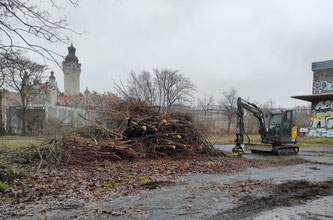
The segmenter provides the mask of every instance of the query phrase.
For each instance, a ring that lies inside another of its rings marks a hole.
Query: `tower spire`
[[[78,59],[75,54],[76,50],[76,49],[73,45],[72,43],[68,48],[68,54],[65,58],[65,61],[68,62],[74,61],[74,62],[78,63],[79,60]]]

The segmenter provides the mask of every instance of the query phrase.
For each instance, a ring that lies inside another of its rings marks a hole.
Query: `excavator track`
[[[280,146],[276,147],[273,147],[273,148],[272,152],[276,155],[282,156],[283,155],[294,155],[298,154],[299,150],[299,147],[297,146]]]
[[[280,146],[282,145],[277,146],[273,146],[269,144],[246,144],[245,146],[247,150],[249,150],[253,153],[273,153],[273,154],[282,156],[285,155],[293,155],[298,154],[299,150],[299,148],[298,146],[290,145],[286,145]]]

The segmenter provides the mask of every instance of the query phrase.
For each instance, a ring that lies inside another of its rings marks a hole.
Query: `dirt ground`
[[[23,186],[23,192],[18,191],[16,196],[0,195],[0,219],[173,219],[302,219],[333,219],[333,147],[329,146],[303,147],[298,155],[282,156],[276,156],[268,154],[252,154],[248,152],[240,157],[203,157],[162,159],[162,160],[123,162],[108,164],[103,164],[93,168],[81,167],[60,167],[49,170],[43,170],[31,179],[21,181],[21,185],[29,186],[26,190]],[[232,146],[216,146],[221,149],[229,152]]]

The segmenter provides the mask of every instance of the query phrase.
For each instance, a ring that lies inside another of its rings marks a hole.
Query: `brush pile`
[[[168,115],[162,114],[155,108],[151,107],[139,102],[135,102],[118,100],[114,100],[107,105],[98,110],[99,118],[94,122],[79,128],[73,133],[65,137],[59,139],[55,139],[46,144],[41,152],[48,162],[59,163],[65,162],[70,163],[90,163],[95,161],[132,159],[137,158],[150,158],[186,154],[208,153],[213,151],[212,146],[201,133],[186,114],[173,113]]]

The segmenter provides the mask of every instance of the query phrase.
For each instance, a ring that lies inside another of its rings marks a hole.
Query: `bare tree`
[[[58,42],[67,44],[70,40],[65,35],[65,33],[76,33],[67,27],[65,17],[54,18],[51,13],[43,9],[37,5],[43,2],[50,8],[55,8],[59,10],[60,6],[53,0],[34,1],[22,0],[0,0],[0,56],[7,58],[13,51],[20,50],[25,50],[34,52],[49,60],[56,61],[56,57],[61,55],[46,47],[42,46],[43,42],[54,43]],[[77,6],[77,0],[68,0],[73,6]]]
[[[198,98],[198,105],[200,108],[204,113],[204,117],[206,117],[211,106],[212,105],[214,104],[214,98],[211,94],[211,96],[207,96],[205,93],[203,96]]]
[[[211,107],[214,103],[214,99],[212,95],[211,96],[207,96],[205,93],[202,97],[198,98],[198,106],[200,109],[198,110],[203,112],[203,115],[201,114],[198,115],[203,116],[198,118],[203,120],[200,121],[203,123],[204,128],[206,132],[210,132],[212,127],[212,117],[208,117],[208,114],[211,108]],[[211,113],[210,115],[212,116]]]
[[[190,80],[190,79],[184,76],[176,70],[176,71],[165,69],[162,70],[154,69],[155,77],[155,82],[159,92],[158,98],[159,106],[166,108],[167,111],[169,111],[172,105],[177,104],[189,103],[192,95],[192,92],[195,91],[195,86]]]
[[[130,73],[129,81],[128,79],[127,84],[127,88],[124,87],[122,83],[119,85],[115,83],[117,92],[127,99],[134,98],[137,100],[146,102],[147,104],[162,107],[163,110],[169,111],[171,107],[176,104],[181,104],[185,103],[190,102],[191,96],[193,91],[195,91],[195,87],[190,80],[181,74],[177,71],[165,69],[162,70],[154,69],[154,75],[151,74],[147,71],[143,71],[138,75],[133,72]]]
[[[237,91],[233,88],[232,88],[227,92],[223,92],[223,97],[220,101],[220,103],[223,107],[224,109],[223,114],[227,119],[227,132],[229,135],[232,122],[233,117],[237,103]]]
[[[265,112],[265,110],[269,111],[270,110],[274,108],[275,108],[276,104],[276,102],[274,100],[270,99],[268,100],[262,104],[259,105],[261,109]]]
[[[130,77],[128,81],[128,87],[129,95],[141,101],[145,101],[146,102],[150,105],[155,105],[156,103],[156,95],[157,91],[156,90],[156,86],[152,77],[150,73],[149,72],[144,70],[138,75],[137,76],[135,72],[130,72]]]
[[[15,53],[16,54],[11,56],[11,59],[7,60],[4,70],[7,77],[6,80],[8,87],[18,92],[21,99],[16,103],[21,107],[19,116],[22,121],[22,134],[26,134],[26,111],[29,104],[33,101],[37,94],[36,88],[34,84],[34,80],[40,81],[43,75],[43,71],[45,70],[45,66],[36,63],[31,61],[27,58],[22,56],[21,54]]]

